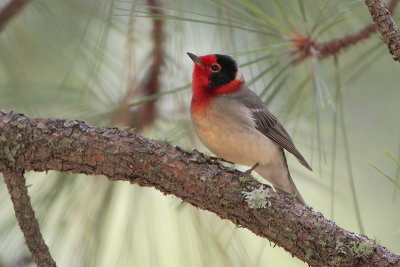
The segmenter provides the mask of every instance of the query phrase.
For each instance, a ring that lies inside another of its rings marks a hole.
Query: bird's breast
[[[281,153],[277,145],[271,140],[256,129],[254,121],[249,110],[230,98],[218,97],[212,101],[207,105],[197,106],[192,101],[191,111],[191,115],[195,131],[201,142],[212,152],[218,156],[230,161],[243,165],[251,166],[256,163],[267,164],[276,158],[281,158]]]

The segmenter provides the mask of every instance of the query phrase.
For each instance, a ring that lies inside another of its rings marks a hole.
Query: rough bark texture
[[[11,0],[0,12],[0,31],[1,31],[6,23],[14,16],[20,12],[23,8],[30,0]]]
[[[49,250],[43,239],[40,229],[30,202],[24,176],[24,169],[18,169],[8,168],[3,166],[2,168],[3,176],[13,203],[16,217],[19,225],[23,233],[28,247],[37,266],[56,266],[56,265],[50,254]]]
[[[386,5],[383,0],[364,0],[378,29],[391,54],[392,54],[395,60],[400,62],[400,31],[394,22]]]
[[[172,194],[195,206],[212,212],[273,242],[282,247],[294,256],[314,266],[400,266],[400,256],[392,253],[382,246],[365,236],[353,233],[339,227],[333,222],[324,218],[321,214],[299,204],[290,197],[274,192],[264,185],[265,190],[269,190],[268,205],[264,208],[250,208],[244,197],[243,191],[249,192],[262,185],[256,181],[244,176],[242,172],[231,170],[195,151],[187,152],[163,142],[149,139],[130,131],[120,131],[115,128],[104,128],[94,127],[83,122],[60,119],[30,119],[21,114],[0,112],[0,172],[7,172],[7,166],[16,167],[26,170],[41,171],[53,170],[63,172],[80,173],[90,175],[104,175],[113,181],[127,181],[143,186],[153,187],[165,194]]]

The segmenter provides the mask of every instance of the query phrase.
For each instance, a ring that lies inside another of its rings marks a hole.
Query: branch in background
[[[14,261],[15,262],[11,263],[12,264],[7,266],[9,267],[22,267],[31,266],[34,262],[34,261],[31,255],[29,254],[30,255],[22,256]],[[1,264],[0,266],[1,267]]]
[[[318,42],[308,35],[307,36],[303,35],[296,30],[296,34],[287,37],[293,44],[297,48],[290,55],[299,55],[294,64],[298,64],[300,63],[313,54],[312,49],[316,52],[319,58],[324,58],[338,55],[342,51],[359,42],[367,39],[378,30],[375,24],[370,23],[360,30],[354,33],[348,34],[340,38],[336,38],[325,42]],[[400,0],[392,0],[388,6],[389,13],[393,13],[394,9]]]
[[[367,5],[373,19],[383,39],[394,59],[395,60],[400,62],[400,31],[391,17],[390,12],[386,6],[385,2],[382,0],[365,0],[366,5]]]
[[[60,119],[31,119],[20,114],[0,112],[0,172],[7,172],[8,165],[29,171],[45,171],[52,170],[68,173],[77,173],[91,175],[103,175],[112,181],[128,181],[142,186],[153,187],[165,194],[172,194],[197,207],[209,211],[277,244],[299,259],[313,266],[400,266],[400,256],[392,253],[382,246],[365,236],[349,232],[323,217],[321,213],[316,212],[295,202],[291,197],[277,193],[241,172],[227,168],[196,151],[186,152],[179,148],[171,146],[165,142],[148,139],[131,131],[120,131],[115,128],[104,128],[94,127],[83,122]],[[254,208],[252,198],[262,197],[257,204],[265,204],[264,208]],[[251,192],[245,200],[244,192]]]
[[[3,171],[4,180],[6,184],[14,206],[15,214],[22,232],[23,232],[27,245],[37,266],[56,266],[56,265],[50,254],[49,250],[41,234],[40,229],[30,202],[24,176],[24,170],[17,167],[13,168],[3,166],[2,173]]]
[[[133,82],[131,88],[128,88],[121,104],[127,104],[135,97],[141,94],[145,97],[158,93],[160,89],[160,75],[164,57],[163,46],[164,33],[163,32],[163,22],[161,19],[153,18],[153,30],[152,34],[153,44],[153,49],[149,56],[152,58],[152,63],[143,79],[136,88]],[[115,116],[112,123],[114,125],[121,125],[136,129],[137,131],[141,131],[146,127],[152,124],[156,117],[156,100],[152,100],[141,105],[134,109],[127,108],[119,111]],[[147,2],[150,7],[149,12],[151,15],[156,17],[162,15],[162,10],[159,8],[160,4],[158,0],[148,0]]]
[[[14,16],[20,12],[23,8],[30,0],[10,0],[10,1],[0,12],[0,31],[2,31],[7,22]]]

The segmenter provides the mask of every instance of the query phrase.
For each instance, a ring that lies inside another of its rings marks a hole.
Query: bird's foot
[[[214,161],[218,161],[228,163],[234,165],[235,163],[224,159],[222,158],[210,156],[210,159]]]
[[[243,173],[245,173],[245,176],[250,176],[253,170],[259,166],[261,164],[257,163],[255,165]]]

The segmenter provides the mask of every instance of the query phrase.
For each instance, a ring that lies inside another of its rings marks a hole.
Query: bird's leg
[[[250,176],[253,170],[259,166],[261,164],[257,163],[255,165],[246,171],[245,172],[245,176]]]

